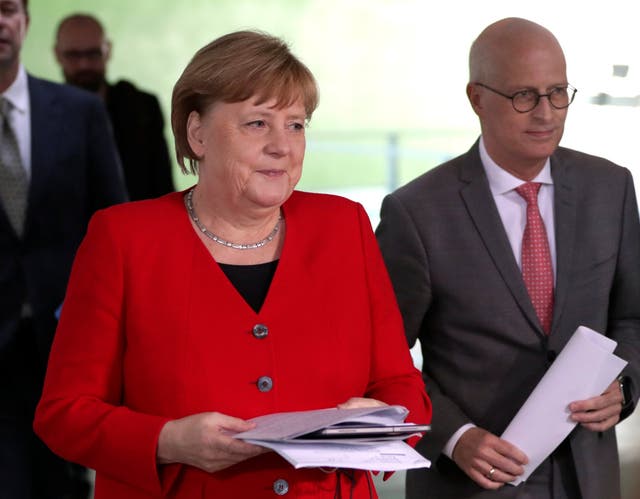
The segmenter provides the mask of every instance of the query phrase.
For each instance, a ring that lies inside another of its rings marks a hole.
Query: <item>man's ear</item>
[[[481,93],[478,89],[478,86],[472,83],[468,83],[466,89],[467,96],[472,107],[474,112],[478,115],[480,115],[482,108],[482,104]]]
[[[53,48],[53,50],[55,57],[56,61],[61,65],[62,65],[62,55],[60,50],[56,44]]]
[[[110,60],[112,48],[112,44],[110,40],[106,39],[103,43],[104,47],[103,46],[104,52],[104,59],[106,63]]]

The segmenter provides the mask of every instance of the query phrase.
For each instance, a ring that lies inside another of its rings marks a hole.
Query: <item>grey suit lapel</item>
[[[501,219],[490,191],[489,185],[481,163],[477,142],[467,155],[467,160],[462,165],[460,179],[467,184],[461,191],[461,196],[474,223],[498,271],[502,277],[522,312],[527,318],[541,337],[545,336],[533,307],[502,223]]]
[[[555,156],[551,156],[551,171],[554,182],[554,206],[556,249],[556,283],[554,309],[552,329],[552,337],[554,330],[554,326],[558,321],[565,303],[569,287],[569,278],[574,249],[576,217],[576,183],[571,166],[565,164]]]

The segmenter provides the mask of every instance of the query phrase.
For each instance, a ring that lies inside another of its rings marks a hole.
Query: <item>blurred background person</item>
[[[36,404],[40,396],[50,346],[56,326],[55,312],[62,301],[74,256],[93,211],[126,200],[126,193],[117,154],[104,108],[100,100],[86,92],[33,77],[26,72],[20,61],[20,53],[29,23],[26,0],[1,0],[0,7],[0,286],[3,294],[0,303],[0,496],[4,499],[81,498],[88,494],[89,484],[78,470],[51,453],[32,431],[32,422]]]
[[[58,26],[54,51],[56,59],[61,68],[66,82],[98,94],[104,100],[111,121],[124,171],[125,178],[130,200],[137,200],[157,197],[174,190],[171,163],[164,134],[164,120],[158,100],[155,96],[136,88],[130,81],[122,80],[110,85],[106,79],[107,64],[111,55],[111,42],[107,37],[101,23],[93,16],[85,14],[73,14],[63,19]]]
[[[219,38],[198,51],[173,88],[172,121],[178,159],[184,171],[199,175],[195,186],[185,191],[102,211],[94,217],[78,255],[49,364],[45,390],[37,411],[35,429],[56,453],[96,469],[96,497],[142,498],[151,496],[260,498],[288,494],[294,498],[377,497],[369,472],[348,470],[295,469],[277,454],[228,436],[253,427],[245,420],[271,412],[398,403],[409,408],[409,421],[423,423],[430,421],[431,408],[419,371],[413,367],[395,298],[368,217],[360,204],[340,197],[294,191],[302,173],[306,127],[319,101],[315,78],[280,39],[261,33],[242,30]]]

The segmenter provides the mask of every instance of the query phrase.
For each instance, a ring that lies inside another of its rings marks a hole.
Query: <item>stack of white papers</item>
[[[327,409],[270,414],[252,419],[257,425],[255,429],[240,433],[233,436],[255,444],[270,448],[278,453],[296,468],[314,467],[348,468],[381,471],[390,471],[431,466],[430,462],[401,440],[428,430],[427,426],[404,423],[408,411],[402,406],[385,406],[354,409]],[[356,428],[349,431],[350,435],[345,435],[345,428]]]

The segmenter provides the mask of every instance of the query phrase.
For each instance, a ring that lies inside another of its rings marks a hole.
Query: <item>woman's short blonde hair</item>
[[[257,31],[239,31],[222,36],[200,49],[191,60],[174,86],[172,99],[171,123],[175,141],[176,157],[183,173],[197,173],[198,158],[187,141],[187,121],[192,110],[202,114],[215,102],[240,102],[254,96],[262,103],[275,98],[277,107],[286,107],[300,98],[304,104],[308,121],[318,105],[319,95],[316,81],[309,69],[291,53],[286,43],[279,38]]]

